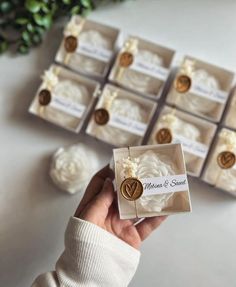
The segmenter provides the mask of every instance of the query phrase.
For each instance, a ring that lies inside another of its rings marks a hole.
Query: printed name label
[[[217,102],[224,104],[227,100],[228,96],[228,93],[224,91],[220,90],[213,90],[203,86],[204,85],[195,84],[194,81],[191,87],[189,92],[197,95],[211,100]]]
[[[187,138],[183,136],[175,134],[173,142],[179,142],[182,144],[183,148],[184,151],[197,156],[201,158],[206,158],[208,151],[208,146],[199,142],[194,141]]]
[[[134,70],[141,73],[148,75],[152,77],[157,78],[163,81],[165,81],[166,80],[168,76],[169,70],[161,66],[158,66],[151,63],[148,63],[140,59],[136,58],[135,58],[134,62],[130,67],[130,69]]]
[[[112,51],[99,47],[94,46],[89,44],[79,42],[77,50],[77,53],[93,58],[94,58],[101,61],[105,62],[109,62],[112,56]]]
[[[175,192],[187,191],[188,189],[188,182],[186,174],[182,174],[180,175],[176,175],[161,177],[150,178],[146,178],[140,179],[143,185],[144,191],[142,196],[146,196],[158,194],[163,194]]]
[[[50,103],[50,106],[58,110],[75,117],[80,118],[82,117],[86,108],[85,106],[62,97],[56,96],[54,94]]]
[[[139,136],[143,136],[145,133],[148,125],[141,122],[135,121],[126,117],[120,115],[112,114],[108,123],[110,126],[118,128],[129,132],[135,134]]]

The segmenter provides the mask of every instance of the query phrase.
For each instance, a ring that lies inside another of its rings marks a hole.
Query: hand
[[[134,221],[130,220],[120,220],[116,200],[116,195],[114,191],[112,181],[114,177],[113,171],[107,166],[93,176],[77,209],[75,215],[77,217],[95,224],[109,232],[127,243],[133,247],[139,249],[142,241],[148,237],[152,231],[158,227],[162,223],[166,216],[153,217],[144,219],[143,221],[136,225],[134,225]]]

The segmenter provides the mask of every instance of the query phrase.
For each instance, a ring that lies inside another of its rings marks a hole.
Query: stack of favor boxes
[[[233,93],[234,73],[224,69],[189,56],[185,56],[176,70],[173,66],[175,55],[174,50],[143,39],[137,36],[128,36],[123,40],[119,29],[114,28],[74,15],[64,29],[62,41],[58,51],[55,57],[55,61],[42,76],[43,80],[29,109],[31,113],[68,130],[78,133],[84,129],[87,134],[109,144],[113,147],[123,147],[147,144],[154,145],[158,144],[181,143],[183,150],[188,174],[200,178],[208,183],[232,194],[236,195],[236,122],[235,118],[236,100],[236,93]]]

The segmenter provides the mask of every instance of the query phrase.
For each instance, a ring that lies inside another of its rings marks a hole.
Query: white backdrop
[[[53,185],[48,176],[48,169],[52,152],[60,146],[81,141],[98,150],[101,161],[101,166],[107,162],[111,155],[111,148],[82,134],[76,135],[53,126],[27,113],[28,107],[40,82],[39,77],[52,61],[61,37],[61,31],[57,25],[53,27],[42,45],[27,56],[14,57],[7,55],[0,58],[0,224],[0,286],[9,287],[28,287],[37,274],[54,268],[54,263],[63,249],[63,234],[69,217],[74,211],[82,194],[71,196],[59,191]],[[143,244],[141,264],[130,286],[193,287],[236,287],[236,200],[224,193],[213,189],[191,178],[190,182],[193,210],[192,214],[172,216]],[[91,14],[90,18],[119,27],[128,32],[139,35],[178,50],[177,60],[185,53],[236,71],[236,0],[145,0],[137,0],[118,5],[110,5]]]

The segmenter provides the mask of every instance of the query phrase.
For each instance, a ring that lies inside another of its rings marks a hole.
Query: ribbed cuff
[[[69,237],[70,238],[78,241],[82,241],[103,247],[104,248],[111,248],[115,246],[117,250],[121,248],[123,252],[130,255],[132,260],[139,261],[140,253],[139,251],[126,243],[124,241],[113,235],[104,229],[90,222],[75,217],[71,217],[68,224],[65,235],[65,238]]]
[[[123,241],[96,225],[78,218],[71,217],[65,234],[65,250],[59,259],[56,265],[56,269],[59,280],[62,286],[74,287],[81,286],[92,287],[96,286],[109,287],[124,287],[128,285],[134,275],[138,265],[140,256],[140,252]]]

